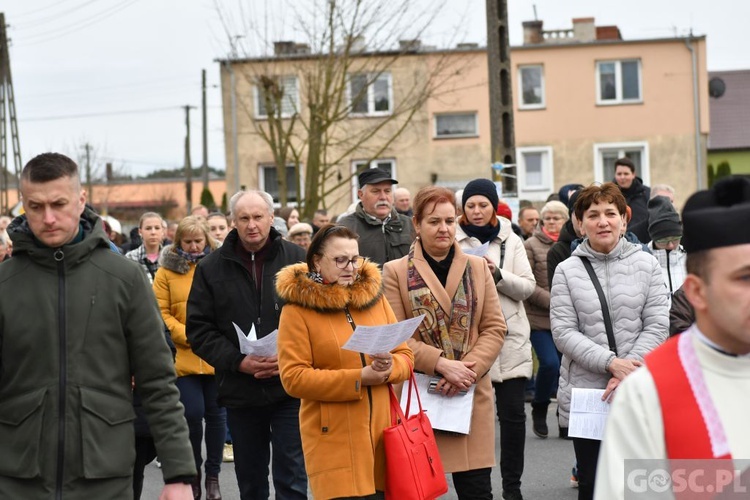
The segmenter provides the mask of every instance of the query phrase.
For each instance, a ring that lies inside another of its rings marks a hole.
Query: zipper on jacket
[[[666,250],[666,266],[668,278],[670,295],[674,293],[671,274],[670,254],[671,252],[670,250]]]
[[[256,292],[258,295],[258,309],[257,326],[260,327],[261,326],[262,310],[262,281],[258,281],[257,273],[255,263],[255,252],[251,252],[252,272],[252,276]]]
[[[66,344],[66,318],[64,252],[59,249],[54,252],[54,258],[57,262],[58,274],[58,322],[59,352],[58,399],[58,446],[57,455],[56,488],[55,499],[62,500],[63,496],[62,494],[64,474],[65,446],[66,389],[67,383],[66,377],[67,367]]]

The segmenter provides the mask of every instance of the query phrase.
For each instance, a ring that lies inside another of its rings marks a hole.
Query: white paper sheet
[[[603,438],[605,424],[610,408],[610,404],[601,400],[605,391],[602,389],[595,389],[573,388],[572,390],[568,436],[573,437],[600,440]]]
[[[473,255],[481,257],[484,257],[487,253],[489,249],[489,241],[480,246],[472,248],[462,248],[462,251],[466,254]]]
[[[471,386],[466,394],[448,397],[437,394],[432,394],[428,392],[431,376],[418,373],[414,373],[423,407],[434,429],[454,432],[468,435],[470,431],[475,384]],[[404,382],[400,403],[405,414],[406,408],[409,382]],[[412,397],[410,413],[415,415],[418,411],[418,404],[412,387]]]
[[[382,325],[378,326],[357,326],[349,340],[341,348],[367,354],[380,354],[389,352],[411,337],[422,321],[425,315],[422,315],[393,324]]]
[[[257,336],[254,324],[253,324],[249,333],[245,334],[242,330],[236,323],[232,322],[237,334],[241,353],[247,355],[252,355],[262,357],[271,357],[277,355],[277,338],[278,330],[275,330],[264,337],[257,339]]]

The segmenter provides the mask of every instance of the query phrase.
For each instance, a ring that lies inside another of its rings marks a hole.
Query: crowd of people
[[[435,393],[450,398],[474,388],[469,434],[434,430],[441,460],[459,500],[492,500],[491,470],[499,465],[503,500],[522,500],[526,431],[526,403],[530,401],[533,434],[548,439],[552,417],[560,438],[572,440],[572,479],[580,500],[625,498],[625,459],[746,459],[750,451],[741,412],[732,401],[750,392],[748,313],[750,301],[750,181],[732,177],[690,197],[680,218],[670,186],[645,186],[628,157],[616,160],[614,182],[566,185],[543,204],[523,203],[515,224],[493,181],[475,178],[459,192],[428,185],[412,195],[387,172],[374,167],[358,174],[358,202],[338,218],[321,209],[307,222],[294,207],[277,207],[268,192],[244,189],[230,198],[228,215],[197,205],[181,221],[169,222],[156,212],[143,213],[128,242],[87,204],[76,163],[61,154],[45,153],[28,162],[21,177],[24,213],[16,218],[0,217],[0,284],[15,291],[0,302],[0,498],[68,497],[141,498],[144,467],[156,458],[166,482],[161,499],[222,499],[219,478],[222,461],[232,460],[241,499],[269,499],[269,469],[277,499],[308,499],[385,499],[386,471],[383,433],[391,424],[389,384],[399,389],[413,370],[435,378]],[[581,388],[603,390],[602,400],[612,404],[603,440],[569,436],[572,392]],[[413,337],[389,351],[371,355],[342,349],[357,326],[382,326],[425,314]],[[258,338],[278,335],[276,354],[261,356],[245,352],[239,337]],[[500,457],[495,456],[495,435],[499,429]]]

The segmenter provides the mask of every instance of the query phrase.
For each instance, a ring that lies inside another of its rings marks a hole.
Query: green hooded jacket
[[[7,229],[14,243],[14,257],[0,265],[0,487],[0,498],[34,499],[109,499],[132,498],[132,476],[135,457],[131,375],[141,395],[166,480],[195,476],[196,470],[179,396],[171,354],[164,340],[162,323],[151,288],[139,266],[112,251],[97,214],[87,209],[81,217],[82,238],[55,250],[42,245],[33,237],[24,216],[17,217]]]

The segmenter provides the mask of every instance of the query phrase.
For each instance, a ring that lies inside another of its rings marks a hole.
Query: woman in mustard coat
[[[398,383],[408,379],[413,361],[411,350],[403,343],[390,352],[372,356],[341,349],[357,325],[386,325],[397,321],[383,294],[380,271],[376,265],[360,257],[356,235],[344,226],[326,225],[319,230],[308,249],[307,262],[286,267],[277,274],[277,292],[285,302],[280,318],[278,338],[278,356],[281,380],[288,394],[301,399],[300,426],[306,469],[314,499],[349,498],[382,499],[385,485],[385,458],[382,435],[384,429],[390,426],[390,401],[387,383]]]
[[[226,416],[225,409],[217,405],[218,390],[213,367],[194,354],[186,338],[187,302],[196,267],[201,259],[215,248],[215,240],[211,238],[206,222],[193,216],[183,218],[178,226],[173,244],[164,248],[159,260],[160,267],[154,278],[153,288],[165,323],[170,331],[176,350],[175,366],[178,378],[176,384],[180,392],[180,398],[185,408],[185,417],[188,423],[198,477],[192,485],[194,498],[201,499],[201,474],[203,433],[203,422],[205,418],[205,438],[207,453],[205,465],[206,500],[220,500],[219,475],[226,432]]]

